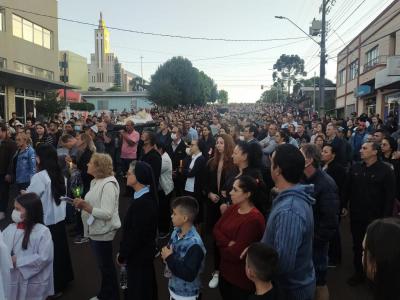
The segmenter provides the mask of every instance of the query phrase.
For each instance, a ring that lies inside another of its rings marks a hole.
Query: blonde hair
[[[114,175],[113,170],[113,162],[110,155],[101,153],[94,153],[91,158],[90,161],[93,165],[95,169],[96,178],[105,178]]]

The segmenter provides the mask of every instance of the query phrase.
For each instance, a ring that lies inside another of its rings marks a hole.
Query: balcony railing
[[[363,73],[367,72],[379,65],[386,65],[387,63],[388,56],[386,55],[381,55],[369,61],[365,64],[364,63],[363,70],[362,74]]]

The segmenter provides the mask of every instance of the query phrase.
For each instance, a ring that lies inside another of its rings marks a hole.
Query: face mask
[[[241,136],[239,137],[240,141],[244,141],[244,139],[245,141],[244,136]]]
[[[81,131],[81,127],[79,126],[74,126],[74,130],[78,132]]]
[[[174,133],[171,134],[171,139],[174,140],[178,139],[177,138],[176,134]]]
[[[17,223],[21,223],[23,221],[21,216],[21,212],[18,211],[14,209],[12,213],[11,217],[13,221],[13,222]]]
[[[190,148],[186,148],[186,153],[189,157],[191,155],[191,151]]]

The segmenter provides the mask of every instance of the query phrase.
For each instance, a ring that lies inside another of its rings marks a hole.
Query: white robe
[[[10,251],[4,242],[2,234],[0,230],[0,299],[3,299],[8,300],[10,280],[10,270],[12,267],[12,263],[11,258]]]
[[[9,300],[44,300],[49,296],[54,294],[53,271],[53,244],[51,234],[48,228],[41,224],[36,224],[31,232],[27,250],[22,249],[22,245],[24,230],[18,229],[15,223],[8,226],[3,232],[4,240],[10,251],[14,248],[14,254],[16,257],[16,268],[11,267],[11,282],[9,286]]]

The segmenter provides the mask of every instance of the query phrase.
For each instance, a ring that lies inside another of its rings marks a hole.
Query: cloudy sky
[[[319,73],[319,53],[318,46],[295,27],[287,21],[275,19],[274,15],[281,15],[289,18],[307,32],[313,18],[320,19],[319,8],[322,0],[249,0],[245,1],[233,0],[148,0],[144,1],[130,0],[59,0],[59,17],[97,24],[101,10],[107,26],[138,31],[197,37],[233,39],[240,40],[265,40],[263,41],[244,41],[240,42],[181,39],[139,34],[114,30],[110,30],[111,48],[125,68],[132,72],[140,75],[140,57],[143,56],[143,77],[149,79],[158,66],[170,58],[179,55],[190,59],[195,67],[202,70],[215,80],[219,89],[228,90],[230,102],[254,102],[259,99],[262,92],[260,85],[269,86],[272,82],[272,66],[281,54],[297,54],[305,60],[305,67],[310,77]],[[386,7],[390,4],[393,0],[335,0],[328,17],[330,23],[327,44],[329,59],[327,66],[327,77],[335,82],[336,76],[336,56],[343,46],[352,39]],[[59,49],[76,52],[89,60],[90,54],[94,52],[94,26],[59,21]]]

